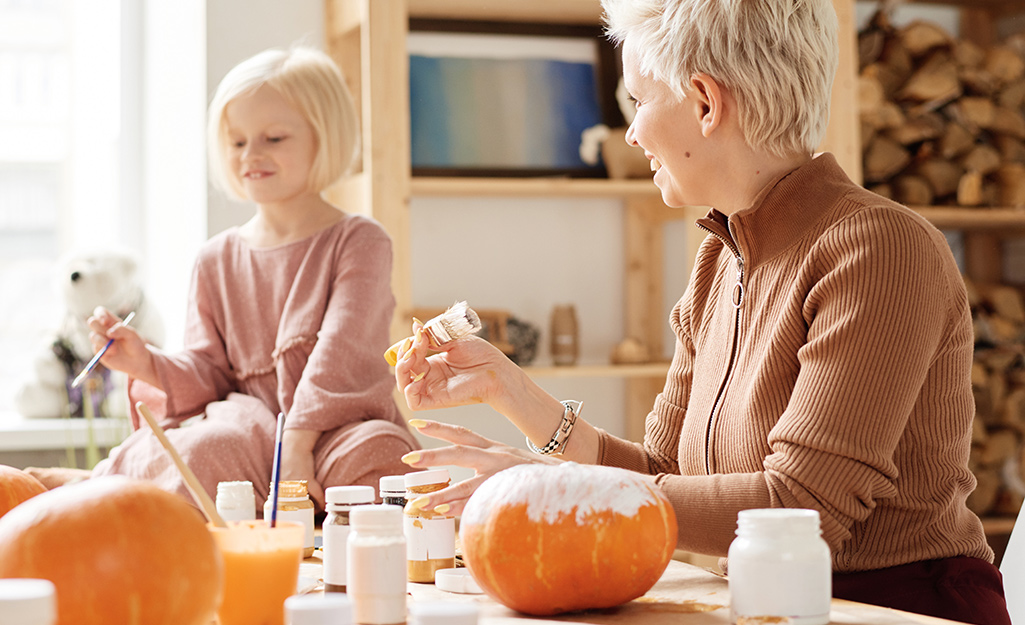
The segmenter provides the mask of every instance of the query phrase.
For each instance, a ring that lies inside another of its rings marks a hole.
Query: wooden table
[[[611,609],[586,611],[545,618],[531,617],[512,611],[484,595],[455,594],[439,590],[432,584],[408,583],[412,602],[429,602],[436,601],[474,603],[480,607],[480,625],[522,625],[529,622],[534,625],[552,625],[562,623],[581,623],[593,625],[730,625],[728,584],[724,577],[687,563],[672,561],[658,583],[641,598]],[[950,625],[955,622],[875,606],[833,599],[830,623],[840,625]],[[303,575],[317,577],[320,563],[319,550],[315,556],[305,561]]]

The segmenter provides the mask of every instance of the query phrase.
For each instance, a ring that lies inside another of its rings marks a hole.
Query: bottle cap
[[[379,483],[381,496],[386,492],[391,493],[405,492],[405,475],[394,475],[392,476],[385,476],[381,477]]]
[[[443,484],[449,481],[449,474],[447,469],[442,468],[438,469],[433,469],[417,472],[409,473],[404,476],[404,483],[406,488],[435,484]]]
[[[469,568],[458,568],[440,569],[435,572],[435,585],[438,589],[453,593],[466,594],[483,594],[483,591],[470,574]]]
[[[819,514],[816,510],[791,508],[765,508],[743,510],[738,513],[738,527],[736,531],[738,535],[746,531],[761,530],[777,532],[787,534],[820,533],[820,519]]]
[[[255,500],[255,496],[253,486],[250,481],[224,481],[218,483],[216,493],[216,498],[218,502],[241,504],[247,503],[251,505]]]
[[[284,605],[289,625],[353,625],[351,601],[344,593],[325,593],[321,595],[306,594],[289,596],[285,601]]]
[[[0,625],[54,625],[57,621],[57,609],[54,583],[48,580],[22,578],[24,579],[0,579]]]
[[[286,498],[302,498],[308,496],[308,485],[306,480],[292,480],[288,481],[280,481],[278,496]],[[273,494],[273,483],[269,483],[269,492]]]
[[[357,531],[368,529],[389,529],[402,532],[403,526],[403,509],[399,506],[388,504],[364,505],[353,508],[350,513],[349,521],[352,528]]]
[[[409,611],[411,616],[410,625],[478,625],[479,608],[476,604],[468,603],[439,602],[410,603]]]
[[[330,504],[354,504],[373,503],[375,499],[375,489],[371,486],[339,486],[335,487],[330,487],[325,490],[326,503]]]

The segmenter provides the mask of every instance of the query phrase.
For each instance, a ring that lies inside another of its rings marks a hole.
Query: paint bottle
[[[424,602],[410,605],[410,625],[478,625],[479,608],[476,604],[447,602]]]
[[[407,546],[408,581],[433,584],[436,570],[455,567],[455,517],[417,507],[421,496],[446,488],[450,483],[448,470],[443,468],[405,474],[404,480],[407,491],[407,503],[404,509],[404,530]]]
[[[373,486],[340,486],[327,488],[325,494],[327,505],[327,514],[322,525],[323,543],[323,572],[324,590],[328,593],[345,593],[347,576],[346,569],[347,542],[350,531],[350,512],[356,506],[374,504],[375,492]]]
[[[218,483],[216,494],[216,507],[219,514],[227,521],[256,520],[256,499],[252,483],[248,481],[225,481]]]
[[[298,480],[296,481],[281,481],[279,485],[277,514],[276,519],[280,521],[292,521],[302,523],[305,527],[305,532],[303,558],[310,558],[314,552],[314,505],[308,494],[307,480]],[[273,484],[270,484],[270,494],[264,506],[264,520],[271,520]]]
[[[556,305],[551,313],[550,330],[551,342],[550,347],[553,363],[558,366],[571,366],[577,363],[579,352],[579,335],[575,307],[571,305]]]
[[[22,578],[20,579],[0,579],[0,625],[56,625],[58,618],[55,586],[50,580]]]
[[[379,481],[379,493],[382,503],[404,507],[406,503],[406,490],[405,486],[404,475],[382,476]]]
[[[322,595],[294,595],[285,600],[284,605],[287,625],[352,625],[352,607],[349,598],[343,594],[328,592]]]
[[[350,511],[351,530],[348,538],[347,565],[347,594],[352,602],[354,622],[364,625],[394,625],[406,622],[407,607],[406,556],[406,543],[403,531],[403,510],[398,506],[383,504],[357,506]]]
[[[744,510],[739,512],[737,534],[728,551],[728,572],[732,622],[745,619],[784,619],[795,625],[826,625],[830,619],[832,569],[829,547],[821,536],[819,513],[814,510],[778,508]]]

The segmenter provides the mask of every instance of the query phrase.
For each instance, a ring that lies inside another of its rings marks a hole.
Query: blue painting
[[[429,54],[411,53],[409,58],[411,111],[412,166],[415,172],[494,173],[503,171],[529,173],[600,173],[600,168],[584,164],[579,155],[581,131],[602,121],[594,61],[590,59],[542,58],[535,54],[522,58],[509,58],[510,54],[468,56],[464,46],[459,53]]]

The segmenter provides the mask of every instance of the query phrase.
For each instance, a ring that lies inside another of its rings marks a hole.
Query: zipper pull
[[[743,282],[744,273],[743,258],[739,255],[737,256],[738,270],[737,281],[734,287],[732,297],[732,302],[735,308],[739,309],[742,305],[745,293]]]

